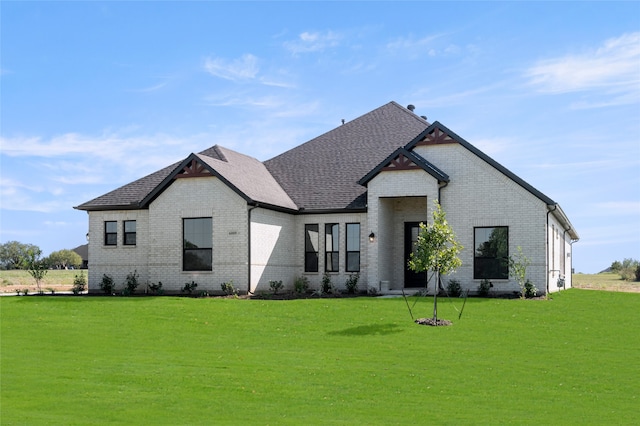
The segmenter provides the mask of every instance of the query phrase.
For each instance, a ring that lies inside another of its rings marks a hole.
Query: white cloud
[[[583,101],[573,104],[577,108],[584,108],[605,105],[630,103],[639,101],[640,87],[640,31],[607,40],[600,47],[577,54],[571,54],[563,57],[541,60],[525,72],[530,84],[536,87],[540,92],[553,94],[573,92],[589,92],[594,91],[608,95],[607,100],[599,99],[595,102]]]
[[[285,42],[284,47],[295,55],[302,53],[318,52],[321,51],[338,46],[341,42],[342,36],[335,32],[331,31],[327,31],[325,32],[304,32],[299,35],[297,39]]]
[[[212,75],[221,78],[233,81],[243,81],[255,79],[259,71],[258,62],[258,58],[251,54],[246,54],[238,58],[230,61],[222,58],[206,58],[204,65],[205,70]]]

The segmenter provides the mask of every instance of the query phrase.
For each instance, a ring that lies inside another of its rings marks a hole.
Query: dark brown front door
[[[409,288],[424,287],[426,284],[426,273],[424,272],[417,273],[411,270],[408,265],[408,262],[410,258],[410,254],[415,251],[415,246],[419,232],[419,222],[405,222],[404,241],[405,239],[404,248],[404,263],[405,269],[404,284],[405,288]]]

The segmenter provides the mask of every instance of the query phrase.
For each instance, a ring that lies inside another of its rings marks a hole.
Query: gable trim
[[[422,169],[440,182],[449,182],[449,176],[418,154],[401,147],[395,151],[379,164],[365,176],[358,181],[358,184],[365,186],[376,176],[383,171],[413,170]]]
[[[536,197],[550,206],[558,204],[557,203],[493,159],[446,127],[437,121],[436,121],[407,144],[404,148],[412,152],[412,150],[428,137],[429,134],[434,133],[435,129],[438,129],[449,137],[454,142],[446,142],[451,143],[456,142],[496,169]]]
[[[184,160],[158,185],[139,203],[139,207],[144,208],[146,207],[171,185],[176,178],[187,169],[191,168],[194,163],[201,165],[196,169],[200,170],[198,173],[200,177],[215,177],[219,179],[248,203],[254,201],[246,195],[214,169],[205,162],[200,159],[198,155],[192,153]],[[197,177],[192,175],[190,176],[181,176],[184,177]]]

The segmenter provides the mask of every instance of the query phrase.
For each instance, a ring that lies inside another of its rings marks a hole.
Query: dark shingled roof
[[[428,122],[395,102],[391,102],[269,160],[264,163],[276,180],[300,208],[306,210],[359,209],[366,208],[366,188],[357,183],[396,149],[405,145],[428,127]]]
[[[393,101],[370,112],[263,163],[253,158],[216,145],[199,153],[199,158],[245,198],[249,201],[264,203],[289,210],[322,210],[351,209],[360,210],[366,208],[366,189],[357,182],[373,169],[392,152],[405,145],[428,127],[428,122]],[[74,208],[81,210],[142,209],[170,183],[170,177],[183,162],[178,162]]]

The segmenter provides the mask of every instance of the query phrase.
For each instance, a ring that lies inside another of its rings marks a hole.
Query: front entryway
[[[421,222],[405,222],[404,231],[404,287],[409,288],[424,287],[426,282],[426,272],[416,273],[409,268],[408,263],[411,253],[415,251],[416,244],[420,229],[419,224]]]

